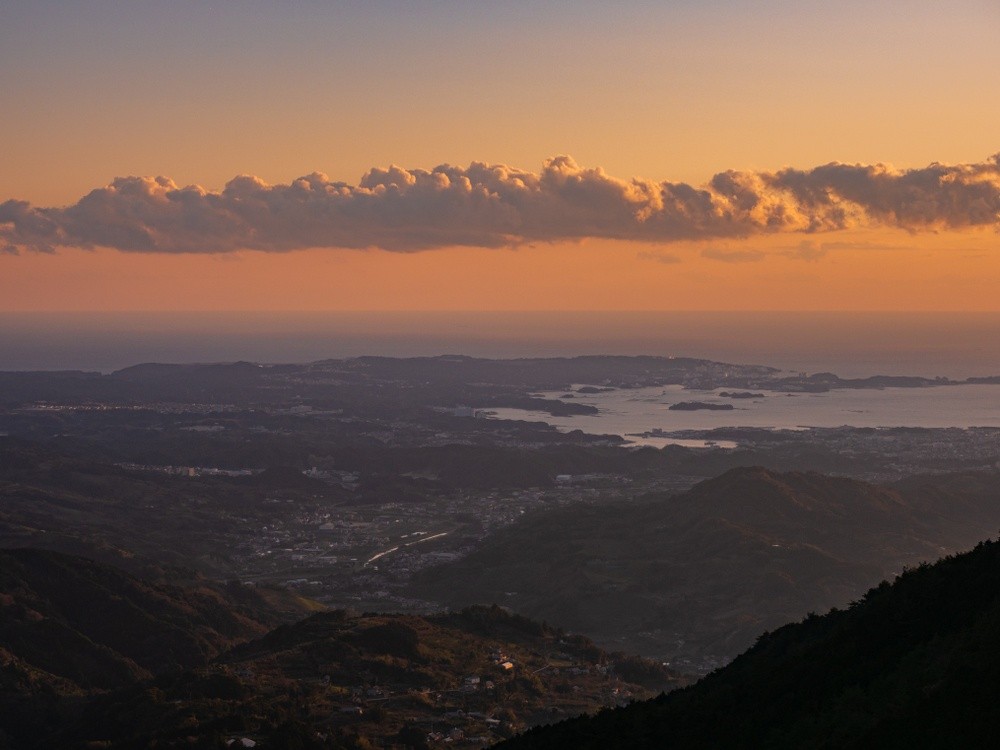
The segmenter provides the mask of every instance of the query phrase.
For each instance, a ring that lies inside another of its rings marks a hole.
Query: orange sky
[[[16,198],[40,207],[68,205],[119,176],[161,175],[216,191],[237,174],[254,174],[277,184],[317,170],[355,186],[366,169],[397,163],[411,169],[484,161],[537,171],[544,159],[563,153],[621,178],[684,181],[699,187],[721,170],[776,170],[786,165],[807,169],[833,161],[919,168],[933,162],[980,162],[999,150],[1000,7],[992,0],[859,2],[675,0],[616,8],[595,2],[476,4],[441,1],[276,6],[257,1],[212,7],[185,1],[132,8],[103,0],[83,5],[38,1],[0,15],[0,85],[5,92],[0,134],[0,202]],[[891,229],[759,236],[738,240],[651,244],[594,239],[509,249],[447,248],[411,253],[330,249],[197,255],[61,249],[56,253],[0,254],[0,310],[640,309],[737,309],[1000,310],[1000,239],[994,226],[915,235]],[[837,245],[809,261],[795,256],[801,242]]]
[[[244,252],[214,256],[128,254],[110,250],[65,250],[56,255],[32,254],[3,258],[5,272],[0,278],[0,295],[7,310],[406,310],[631,309],[752,310],[996,310],[1000,293],[1000,259],[991,230],[916,237],[902,232],[835,233],[808,240],[818,247],[825,243],[857,244],[863,247],[831,250],[822,258],[810,261],[788,257],[802,240],[796,236],[737,243],[691,243],[662,247],[595,241],[507,250],[456,248],[407,254],[378,251],[300,251],[285,253]],[[761,260],[726,262],[701,256],[710,247],[736,252],[757,251],[765,254]]]

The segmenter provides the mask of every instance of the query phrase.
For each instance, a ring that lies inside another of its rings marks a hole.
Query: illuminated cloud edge
[[[599,168],[582,168],[569,156],[552,157],[537,174],[502,165],[474,163],[465,168],[443,165],[430,170],[371,169],[355,187],[315,173],[284,184],[270,185],[253,176],[238,176],[217,193],[198,186],[179,187],[166,177],[123,177],[92,191],[69,207],[43,208],[13,199],[0,204],[0,252],[52,252],[61,247],[106,247],[128,252],[161,253],[224,253],[245,249],[274,252],[311,248],[374,248],[406,253],[449,246],[506,247],[535,242],[575,241],[590,238],[666,243],[685,240],[736,238],[775,233],[815,233],[855,228],[890,227],[916,232],[1000,226],[1000,158],[1000,153],[980,163],[949,165],[935,163],[920,169],[897,170],[887,166],[831,163],[810,170],[784,169],[773,172],[728,171],[716,175],[705,185],[614,178]]]

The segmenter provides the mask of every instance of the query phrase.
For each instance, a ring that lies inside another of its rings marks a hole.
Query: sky
[[[843,2],[721,0],[638,2],[355,2],[35,2],[0,2],[0,296],[0,310],[967,310],[1000,310],[1000,44],[1000,8],[994,0]]]

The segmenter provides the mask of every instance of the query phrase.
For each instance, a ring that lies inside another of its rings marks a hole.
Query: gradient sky
[[[67,206],[121,176],[162,176],[218,193],[236,175],[249,174],[279,186],[316,171],[355,187],[367,171],[395,164],[409,170],[484,162],[539,173],[547,159],[562,154],[623,181],[633,177],[702,186],[722,171],[773,174],[787,165],[804,170],[833,162],[921,169],[932,163],[981,165],[1000,150],[1000,7],[994,0],[850,2],[716,0],[631,3],[623,8],[595,2],[229,2],[36,2],[0,2],[0,144],[0,203],[11,198],[44,208]],[[0,253],[0,310],[108,309],[1000,309],[1000,247],[996,220],[915,224],[865,221],[822,233],[790,231],[683,237],[608,232],[592,237],[529,235],[515,247],[432,247],[415,252],[333,249],[126,252],[99,247]]]

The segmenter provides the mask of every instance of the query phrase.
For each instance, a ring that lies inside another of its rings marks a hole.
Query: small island
[[[761,393],[755,393],[747,391],[739,391],[733,392],[723,391],[718,394],[720,397],[734,399],[754,399],[765,398],[765,394]]]
[[[668,410],[686,411],[705,410],[713,410],[718,411],[727,410],[734,410],[733,404],[718,404],[694,401],[692,402],[678,402],[669,406]]]

